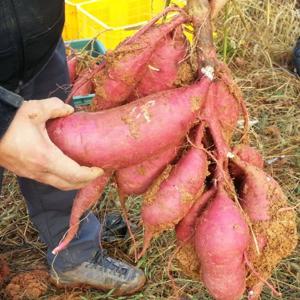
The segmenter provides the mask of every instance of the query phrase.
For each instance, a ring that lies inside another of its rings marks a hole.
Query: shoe
[[[112,294],[117,296],[128,295],[132,294],[140,290],[144,285],[146,281],[146,278],[143,272],[139,269],[135,267],[107,256],[106,251],[98,251],[94,258],[91,261],[83,263],[77,267],[71,270],[63,272],[54,272],[52,269],[50,273],[51,282],[60,288],[91,287],[104,291],[108,291],[113,290]]]
[[[113,213],[109,213],[104,217],[102,225],[103,225],[103,229],[101,233],[101,238],[103,241],[111,243],[116,241],[123,240],[127,237],[127,226],[121,215],[119,213],[115,213],[111,212]]]
[[[295,45],[293,52],[293,64],[295,68],[296,73],[297,73],[299,77],[300,75],[300,37],[299,37]]]

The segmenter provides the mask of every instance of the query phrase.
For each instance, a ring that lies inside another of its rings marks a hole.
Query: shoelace
[[[127,268],[121,267],[115,264],[109,257],[106,250],[102,250],[102,251],[99,250],[95,255],[92,261],[92,263],[94,266],[95,268],[95,265],[99,265],[105,268],[109,269],[118,274],[126,277],[129,270]]]

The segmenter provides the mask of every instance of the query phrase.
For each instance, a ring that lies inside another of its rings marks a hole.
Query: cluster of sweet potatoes
[[[104,188],[110,179],[116,182],[123,203],[127,196],[144,194],[141,216],[145,232],[143,248],[139,256],[144,255],[152,239],[166,230],[175,229],[178,242],[177,258],[184,272],[202,281],[215,299],[226,300],[240,299],[247,288],[251,299],[257,299],[264,284],[279,261],[293,250],[296,244],[296,233],[295,216],[277,182],[263,171],[263,158],[255,149],[250,147],[247,140],[247,123],[248,117],[243,100],[226,67],[216,59],[214,47],[209,44],[210,34],[210,2],[206,0],[191,0],[189,4],[189,14],[178,8],[169,8],[134,35],[121,43],[115,50],[106,54],[103,62],[89,69],[85,75],[75,81],[72,95],[80,88],[88,83],[94,85],[96,94],[89,112],[79,112],[67,117],[50,121],[47,126],[50,139],[69,156],[81,164],[88,166],[97,166],[105,169],[105,174],[77,193],[72,210],[69,232],[53,252],[58,253],[67,247],[76,234],[83,214],[99,199]],[[183,33],[183,24],[193,23],[197,36],[196,51],[191,51],[191,47]],[[245,119],[244,143],[234,146],[233,138],[238,120],[243,115]],[[157,25],[157,19],[171,11],[176,11],[176,16]],[[194,74],[190,62],[193,55],[198,57],[198,74]],[[201,2],[202,11],[194,8]]]

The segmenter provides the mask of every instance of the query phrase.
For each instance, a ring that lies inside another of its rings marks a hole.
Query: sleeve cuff
[[[0,86],[0,139],[2,138],[9,126],[15,115],[17,110],[22,104],[24,100],[21,96],[10,91]]]
[[[17,110],[18,109],[5,103],[0,100],[0,139],[2,138],[8,128],[16,113]]]

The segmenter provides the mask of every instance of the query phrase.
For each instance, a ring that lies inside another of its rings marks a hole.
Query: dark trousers
[[[48,247],[47,258],[49,265],[53,264],[54,268],[61,271],[70,269],[78,265],[87,260],[91,259],[99,248],[99,242],[100,224],[97,218],[91,212],[82,222],[77,237],[72,241],[67,249],[58,254],[55,260],[51,252],[53,248],[57,245],[67,230],[73,201],[76,191],[61,191],[51,187],[26,178],[18,178],[21,191],[26,200],[31,220],[38,230],[42,240]],[[49,61],[37,76],[27,84],[22,87],[20,93],[25,99],[38,100],[54,96],[64,100],[66,97],[65,89],[69,83],[69,79],[64,44],[60,41],[53,55]],[[3,169],[0,169],[0,188],[2,181]]]

